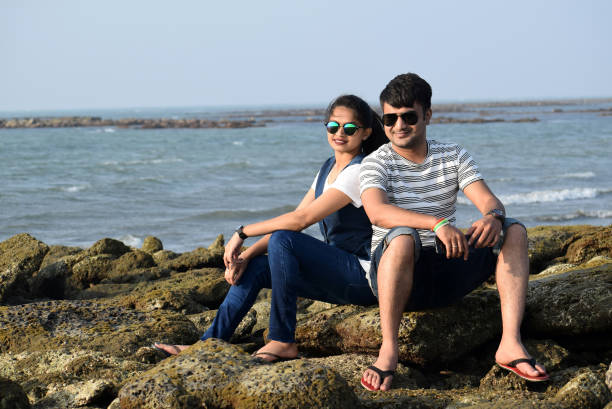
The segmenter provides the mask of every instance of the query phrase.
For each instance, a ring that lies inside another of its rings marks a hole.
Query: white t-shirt
[[[360,184],[359,182],[360,164],[351,164],[340,172],[335,181],[331,184],[329,184],[326,178],[325,182],[323,192],[330,188],[335,188],[348,196],[351,200],[351,204],[357,208],[362,207],[362,203],[360,195]],[[370,267],[370,261],[358,258],[360,264],[366,273],[364,277],[369,278],[368,272]],[[317,173],[311,186],[312,191],[316,191],[316,184],[318,179],[319,173]]]
[[[329,184],[327,178],[325,181],[323,192],[330,188],[334,188],[340,191],[349,197],[351,200],[352,205],[358,208],[362,206],[362,202],[360,196],[360,187],[359,182],[360,164],[352,164],[342,170],[333,183]],[[318,172],[311,186],[312,191],[316,191],[316,185],[319,174]]]

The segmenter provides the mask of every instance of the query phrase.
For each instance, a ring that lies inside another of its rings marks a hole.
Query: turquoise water
[[[0,178],[3,183],[0,192],[0,241],[20,232],[27,232],[47,243],[87,247],[102,237],[113,237],[138,247],[147,235],[159,236],[166,248],[179,252],[209,245],[219,233],[228,235],[239,225],[271,217],[294,208],[308,188],[321,163],[331,154],[321,123],[277,117],[263,128],[229,129],[163,129],[149,130],[116,128],[0,129]],[[428,127],[428,138],[460,143],[474,156],[490,188],[504,201],[509,214],[532,226],[544,224],[584,224],[607,225],[612,223],[612,116],[602,116],[595,112],[554,112],[555,106],[492,108],[485,114],[508,119],[537,116],[540,122],[471,124],[433,124]],[[194,109],[175,110],[139,110],[140,117],[218,117],[231,109]],[[478,212],[461,196],[458,207],[458,225],[467,226],[478,217]],[[136,116],[134,109],[75,113],[113,118]],[[574,111],[612,107],[612,102],[561,108]],[[0,117],[42,115],[46,113],[0,113]],[[240,115],[258,112],[258,108],[240,107]],[[55,115],[72,115],[76,112],[62,112]],[[470,116],[472,112],[452,116]],[[308,231],[316,235],[316,228]]]

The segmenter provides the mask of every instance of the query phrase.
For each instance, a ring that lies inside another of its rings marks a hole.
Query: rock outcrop
[[[373,363],[381,341],[378,307],[339,306],[308,300],[299,300],[297,336],[302,359],[275,364],[254,362],[249,354],[264,343],[270,307],[270,292],[265,290],[239,326],[230,343],[217,340],[197,341],[212,321],[229,287],[223,277],[223,237],[219,237],[210,247],[179,254],[164,249],[160,239],[148,237],[140,250],[111,239],[101,239],[88,249],[60,246],[49,246],[24,233],[0,243],[0,408],[249,408],[327,407],[332,408],[603,408],[612,398],[612,227],[556,226],[529,229],[531,277],[522,331],[527,349],[552,374],[548,383],[532,384],[493,364],[501,329],[499,299],[494,284],[486,284],[453,306],[404,314],[400,327],[400,360],[391,392],[370,393],[358,383],[364,368]],[[155,342],[195,345],[175,357],[167,358],[149,345]]]

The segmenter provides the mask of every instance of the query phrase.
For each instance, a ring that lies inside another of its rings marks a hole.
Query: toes
[[[394,378],[391,376],[387,376],[384,381],[380,386],[380,390],[386,391],[391,389],[392,378]]]
[[[365,371],[363,376],[365,381],[369,384],[376,389],[378,389],[380,385],[379,386],[379,382],[378,375],[374,372],[369,369]]]
[[[538,364],[536,364],[536,370],[540,373],[538,374],[543,375],[547,374],[546,370],[542,365]]]

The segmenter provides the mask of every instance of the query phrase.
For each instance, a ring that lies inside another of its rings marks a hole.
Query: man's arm
[[[389,229],[393,227],[404,226],[420,229],[426,229],[431,230],[439,219],[434,216],[428,215],[404,209],[389,203],[386,192],[384,190],[376,188],[368,188],[362,192],[361,197],[364,208],[372,224]],[[458,229],[450,224],[446,224],[436,230],[436,236],[444,243],[447,253],[447,258],[457,258],[462,257],[467,260],[469,252],[468,244],[463,233]]]
[[[469,242],[470,245],[474,244],[478,248],[493,246],[498,242],[502,228],[502,224],[500,220],[491,215],[486,214],[493,209],[500,209],[505,213],[505,208],[501,202],[491,191],[483,180],[478,180],[465,187],[463,191],[466,196],[477,208],[484,216],[472,224],[467,234],[471,236]]]
[[[422,229],[431,229],[437,221],[436,217],[427,215],[404,209],[389,203],[387,195],[385,191],[377,188],[368,188],[361,195],[363,206],[372,224],[384,228],[390,229],[394,227],[403,226]]]

